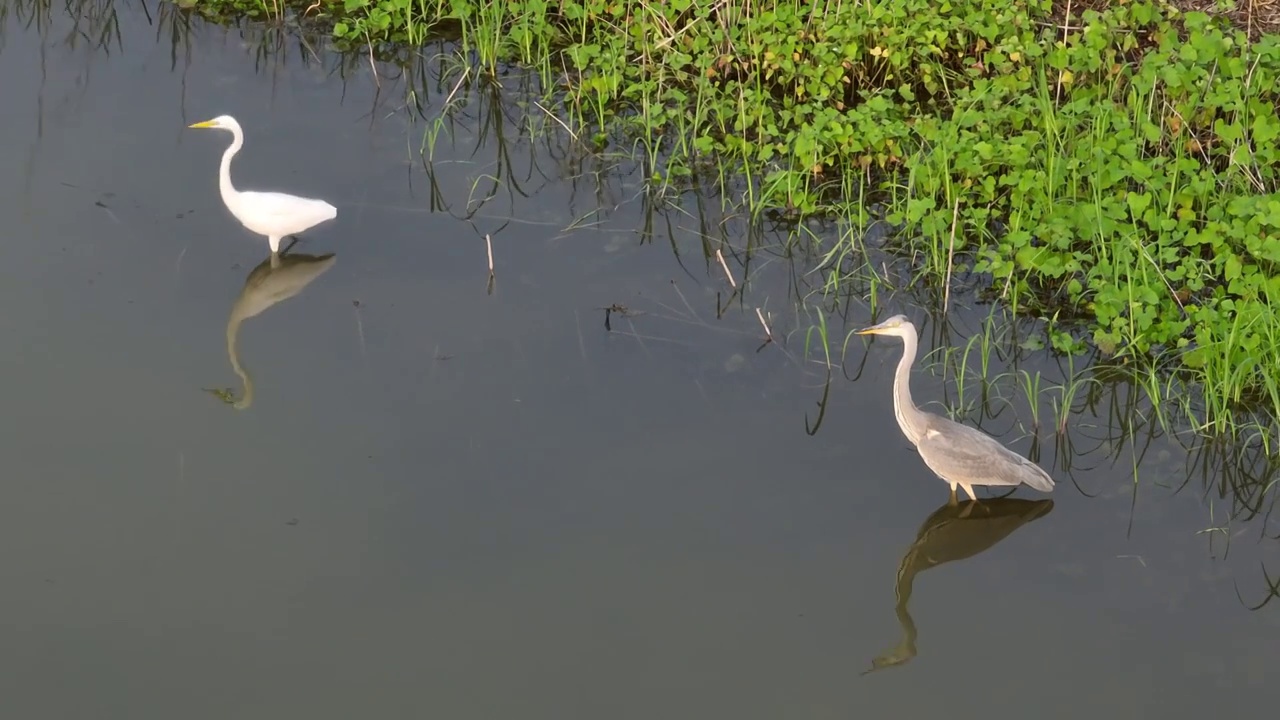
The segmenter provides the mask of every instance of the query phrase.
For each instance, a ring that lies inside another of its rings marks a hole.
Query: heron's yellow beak
[[[885,334],[885,332],[893,327],[897,327],[895,322],[894,324],[892,319],[870,327],[855,331],[855,334],[861,335],[872,334]]]
[[[199,122],[192,124],[187,127],[191,128],[210,128],[215,127],[214,120],[207,120],[205,121]]]

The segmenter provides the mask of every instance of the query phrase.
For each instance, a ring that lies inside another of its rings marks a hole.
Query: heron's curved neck
[[[224,152],[221,162],[219,174],[219,189],[224,202],[235,196],[237,192],[230,179],[230,168],[233,157],[243,147],[243,134],[238,128],[233,130],[233,141]]]
[[[910,389],[910,370],[917,353],[917,341],[914,332],[903,337],[903,353],[896,370],[894,382],[894,412],[901,429],[914,446],[924,433],[925,415],[914,404]]]
[[[896,646],[873,659],[872,668],[863,674],[907,663],[917,655],[916,645],[918,633],[916,626],[908,609],[908,603],[911,593],[911,587],[916,570],[912,569],[907,572],[908,565],[914,562],[914,557],[918,552],[918,548],[913,546],[904,557],[899,570],[898,581],[895,585],[895,613],[903,633],[902,639]]]

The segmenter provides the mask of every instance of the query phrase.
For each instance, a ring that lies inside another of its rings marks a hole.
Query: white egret
[[[234,139],[222,156],[219,174],[219,187],[222,200],[231,213],[249,230],[267,237],[274,263],[277,257],[281,239],[304,231],[318,224],[336,217],[337,208],[325,201],[276,192],[240,191],[233,186],[230,176],[230,162],[243,145],[244,135],[240,125],[233,116],[222,115],[209,120],[192,124],[189,128],[206,128],[226,130],[232,133]]]

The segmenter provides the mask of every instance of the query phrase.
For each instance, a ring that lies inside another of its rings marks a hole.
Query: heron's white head
[[[905,315],[898,314],[876,325],[855,332],[860,335],[872,334],[895,336],[901,338],[915,335],[915,327]]]
[[[229,115],[221,115],[212,119],[192,124],[188,128],[207,128],[228,130],[233,132],[239,129],[239,125],[235,118]]]

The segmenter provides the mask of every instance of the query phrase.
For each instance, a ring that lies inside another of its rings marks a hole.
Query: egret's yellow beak
[[[208,128],[215,127],[214,120],[207,120],[205,121],[199,122],[192,124],[187,127],[191,128]]]

